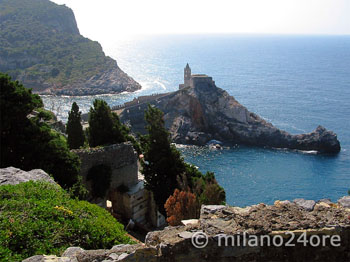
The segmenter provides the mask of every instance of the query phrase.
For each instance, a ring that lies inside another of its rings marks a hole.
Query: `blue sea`
[[[180,148],[185,160],[199,167],[202,172],[214,171],[218,182],[226,189],[227,203],[231,205],[244,206],[263,202],[271,205],[277,199],[281,200],[299,198],[314,199],[329,198],[334,201],[346,194],[350,186],[350,36],[298,36],[276,35],[165,35],[161,36],[141,36],[102,45],[106,54],[116,59],[120,67],[143,86],[142,90],[129,94],[99,96],[107,101],[111,106],[121,104],[137,96],[154,93],[174,91],[183,80],[183,69],[186,63],[190,64],[193,73],[204,73],[212,76],[218,87],[223,88],[251,111],[256,113],[276,126],[293,134],[312,132],[319,124],[337,133],[343,150],[337,155],[333,156],[283,150],[277,150],[240,146],[228,149],[215,151],[193,146]],[[66,121],[68,112],[73,101],[77,102],[83,112],[88,112],[94,97],[56,97],[44,96],[44,102],[46,107],[56,112],[62,120]]]

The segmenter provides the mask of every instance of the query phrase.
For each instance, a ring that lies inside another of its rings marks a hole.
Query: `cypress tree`
[[[84,145],[85,140],[85,136],[83,130],[83,128],[81,122],[81,112],[79,111],[79,107],[76,102],[73,102],[71,110],[69,113],[67,127],[66,131],[68,136],[68,144],[71,150],[72,149],[76,149]]]
[[[126,141],[126,136],[128,131],[127,128],[120,123],[118,115],[112,111],[108,105],[104,100],[96,99],[93,103],[93,107],[90,108],[89,119],[88,137],[90,146],[93,147],[124,142]]]
[[[164,207],[165,202],[178,186],[177,180],[177,176],[186,171],[186,165],[178,150],[171,144],[170,135],[164,126],[163,113],[162,111],[150,105],[145,113],[145,119],[147,123],[146,127],[148,134],[141,139],[141,144],[144,151],[144,160],[142,163],[143,170],[142,171],[145,177],[145,185],[147,189],[153,192],[155,201],[158,206],[160,212],[164,215],[166,215]]]

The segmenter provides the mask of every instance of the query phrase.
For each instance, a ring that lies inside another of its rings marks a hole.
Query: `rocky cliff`
[[[318,126],[315,131],[307,134],[293,135],[279,129],[244,107],[225,91],[215,86],[214,83],[205,83],[199,83],[193,87],[189,87],[152,100],[150,103],[162,110],[166,114],[164,116],[166,127],[170,130],[172,139],[175,143],[186,144],[204,145],[212,139],[219,140],[224,142],[257,146],[264,146],[276,148],[283,148],[303,150],[313,150],[324,153],[336,153],[340,151],[340,144],[335,133],[327,130],[323,126]],[[122,121],[130,124],[134,132],[145,133],[144,111],[147,107],[147,103],[140,103],[135,105],[125,107],[120,115]]]
[[[79,32],[75,18],[72,10],[65,6],[58,5],[48,0],[1,0],[0,17],[0,71],[8,73],[15,79],[21,81],[27,88],[33,88],[34,92],[42,94],[73,95],[89,95],[115,93],[138,90],[142,87],[119,68],[116,61],[105,55],[100,44],[83,37]]]

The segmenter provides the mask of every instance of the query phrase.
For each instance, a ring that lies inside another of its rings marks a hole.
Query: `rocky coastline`
[[[217,87],[213,81],[210,83],[199,83],[192,87],[188,87],[148,101],[145,103],[135,101],[134,103],[119,109],[120,117],[122,122],[129,124],[133,132],[145,133],[144,111],[149,103],[157,107],[164,112],[165,125],[169,130],[171,134],[171,138],[174,143],[201,146],[205,145],[211,140],[217,140],[231,144],[240,144],[263,147],[291,149],[310,151],[316,151],[319,153],[338,153],[341,149],[340,144],[335,133],[319,125],[313,132],[305,134],[293,135],[277,128],[239,103],[234,97],[229,95],[225,90]]]

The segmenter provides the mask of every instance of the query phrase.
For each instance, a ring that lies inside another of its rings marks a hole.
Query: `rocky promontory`
[[[142,88],[138,83],[120,69],[116,61],[105,55],[100,44],[82,36],[79,32],[73,11],[65,5],[58,5],[48,0],[2,0],[0,14],[0,71],[11,75],[15,80],[19,80],[25,87],[32,88],[35,93],[58,95],[83,95],[114,94],[126,91],[132,92]]]
[[[293,135],[277,128],[256,114],[251,112],[231,96],[224,90],[217,87],[213,81],[211,82],[199,82],[194,87],[189,87],[161,96],[154,96],[154,99],[149,99],[143,103],[136,100],[132,103],[128,103],[127,106],[119,108],[120,116],[122,121],[129,124],[134,132],[145,133],[144,111],[149,103],[157,107],[164,112],[165,125],[170,130],[172,141],[176,143],[183,144],[205,145],[210,140],[217,140],[228,143],[241,144],[265,147],[294,149],[311,151],[311,150],[323,153],[336,153],[340,151],[340,144],[335,133],[319,126],[311,133],[297,135]]]

